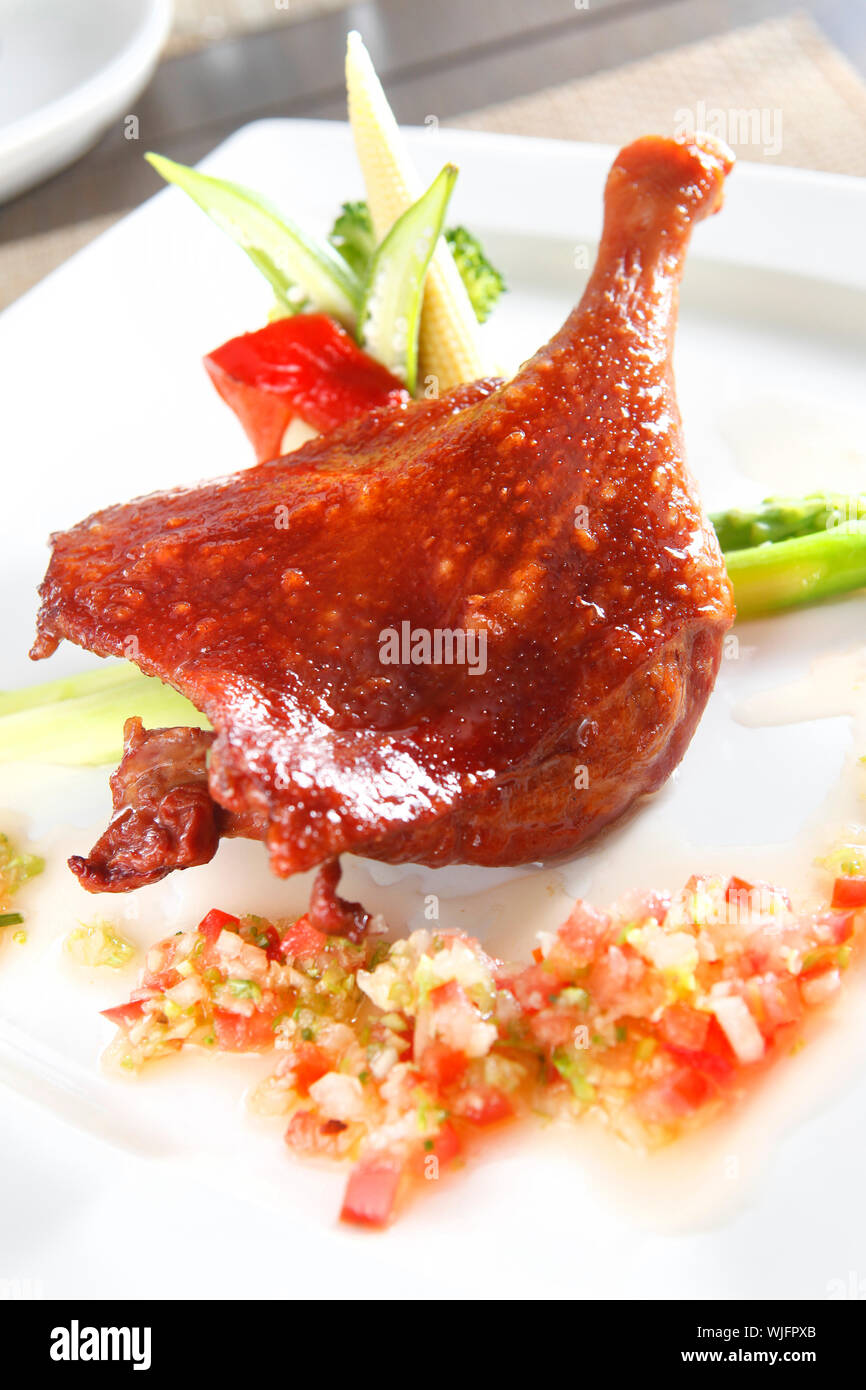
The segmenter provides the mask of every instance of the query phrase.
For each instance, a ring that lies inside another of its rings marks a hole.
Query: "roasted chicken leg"
[[[208,716],[216,735],[200,735],[198,762],[178,730],[157,735],[158,792],[139,804],[121,765],[116,820],[90,860],[73,861],[85,887],[122,890],[210,856],[221,833],[265,838],[275,873],[286,876],[351,851],[393,862],[514,864],[568,854],[666,778],[683,755],[712,688],[734,607],[722,560],[687,468],[670,364],[679,284],[692,224],[718,209],[731,155],[706,137],[677,141],[649,136],[622,150],[607,179],[603,235],[595,268],[581,302],[558,333],[507,384],[479,381],[433,399],[379,410],[284,457],[209,483],[111,508],[54,537],[33,657],[47,657],[64,637],[101,655],[124,655],[133,637],[139,667],[176,687]],[[182,796],[172,786],[171,763],[180,750]],[[130,756],[142,757],[138,730]]]

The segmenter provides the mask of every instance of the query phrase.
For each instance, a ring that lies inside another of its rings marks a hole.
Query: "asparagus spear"
[[[866,515],[866,494],[853,496],[832,492],[819,492],[800,498],[768,498],[752,510],[731,509],[711,515],[711,520],[723,552],[737,551],[769,542],[777,542],[828,530],[844,522],[863,519]]]
[[[828,530],[821,530],[768,544],[730,551],[725,554],[727,569],[733,583],[738,619],[761,616],[803,605],[866,586],[866,521],[851,521]]]

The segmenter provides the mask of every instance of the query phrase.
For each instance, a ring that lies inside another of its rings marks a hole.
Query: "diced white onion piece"
[[[181,981],[166,992],[167,997],[171,999],[175,1004],[182,1008],[187,1008],[192,1006],[205,996],[204,984],[198,976],[193,975]]]
[[[304,444],[317,437],[319,432],[299,416],[293,416],[286,428],[283,435],[280,448],[281,455],[285,455],[299,448]]]
[[[436,1008],[433,1015],[433,1029],[435,1036],[451,1049],[471,1058],[483,1057],[489,1052],[498,1035],[496,1026],[481,1019],[468,1000],[464,998],[448,1002]]]
[[[814,978],[802,981],[800,988],[804,1003],[810,1006],[822,1004],[831,998],[840,989],[841,979],[840,970],[832,969],[821,974]]]
[[[325,1117],[346,1123],[363,1118],[365,1110],[362,1084],[357,1078],[334,1072],[328,1072],[309,1087],[309,1094],[321,1112]]]
[[[763,1057],[765,1049],[764,1039],[745,1001],[737,994],[711,999],[711,1008],[739,1060],[745,1064],[754,1063]]]

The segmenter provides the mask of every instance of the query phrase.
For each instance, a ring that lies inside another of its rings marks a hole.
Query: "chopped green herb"
[[[233,995],[238,998],[248,998],[258,1002],[261,998],[261,988],[254,982],[247,979],[230,978],[225,982]]]

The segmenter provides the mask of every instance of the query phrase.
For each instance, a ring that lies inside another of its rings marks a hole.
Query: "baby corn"
[[[394,116],[360,35],[354,32],[348,36],[346,74],[349,115],[376,237],[380,242],[394,223],[423,193],[423,184],[409,157]],[[484,374],[474,312],[450,251],[440,237],[427,274],[419,336],[420,384],[428,396]]]

